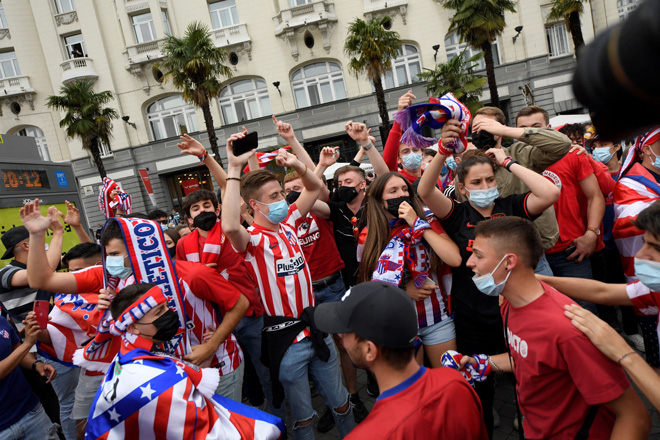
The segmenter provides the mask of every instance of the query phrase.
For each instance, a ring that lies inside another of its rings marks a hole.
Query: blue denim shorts
[[[418,336],[424,345],[436,345],[450,341],[456,338],[455,329],[453,319],[449,317],[445,317],[443,320],[430,326],[418,329]]]

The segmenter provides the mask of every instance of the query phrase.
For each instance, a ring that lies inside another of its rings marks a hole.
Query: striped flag
[[[128,214],[132,213],[132,200],[130,195],[122,190],[116,182],[108,177],[103,177],[103,184],[98,198],[99,209],[102,211],[106,218],[115,217],[114,211],[118,209],[124,211]],[[113,190],[117,190],[121,191],[111,200],[110,195]]]
[[[276,158],[278,154],[280,149],[290,150],[290,146],[286,146],[282,147],[277,150],[270,152],[257,152],[256,155],[259,165],[259,169],[266,169],[269,163]],[[244,172],[246,173],[250,171],[256,171],[249,169],[249,165],[245,165]]]

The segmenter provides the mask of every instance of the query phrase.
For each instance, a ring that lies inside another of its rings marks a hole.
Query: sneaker
[[[334,416],[333,418],[332,412],[330,408],[326,406],[325,410],[323,414],[320,418],[317,424],[317,431],[321,433],[325,433],[331,430],[335,425]]]
[[[350,395],[350,400],[353,406],[353,414],[356,424],[358,424],[362,421],[368,416],[369,412],[366,408],[364,404],[361,400],[358,393]]]
[[[493,427],[496,428],[500,427],[501,426],[501,422],[500,417],[498,413],[495,409],[496,408],[492,408],[493,420]]]
[[[625,335],[625,338],[631,343],[632,347],[638,351],[645,353],[645,349],[643,337],[639,334],[634,334],[632,335]]]
[[[375,378],[372,373],[367,370],[366,372],[368,381],[367,386],[367,394],[372,397],[378,397],[380,393],[378,384]]]

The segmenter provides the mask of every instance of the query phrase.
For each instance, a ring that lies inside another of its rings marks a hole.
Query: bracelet
[[[490,356],[488,356],[489,363],[499,372],[500,372],[504,371],[496,364],[495,364]]]
[[[203,163],[205,159],[209,157],[209,155],[207,151],[205,150],[203,154],[200,156],[198,156],[200,163]]]
[[[42,361],[37,359],[37,360],[34,361],[31,368],[32,368],[33,371],[36,371],[36,365],[39,363],[43,363]]]
[[[373,143],[371,142],[370,141],[367,145],[363,146],[361,144],[361,148],[365,150],[366,151],[373,147]]]
[[[235,180],[240,182],[241,180],[240,178],[236,177],[228,177],[224,180],[228,181],[231,180]]]
[[[626,353],[619,357],[618,361],[616,362],[620,365],[623,360],[630,355],[637,354],[639,354],[635,351],[631,351],[631,352]]]
[[[303,173],[299,175],[299,177],[303,177],[307,172],[308,168],[306,164],[304,164],[305,168],[304,172]]]

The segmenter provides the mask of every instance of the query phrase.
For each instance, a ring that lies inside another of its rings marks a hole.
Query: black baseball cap
[[[5,253],[3,255],[0,259],[9,259],[13,257],[13,250],[16,244],[17,244],[24,240],[29,238],[29,233],[25,227],[26,226],[19,226],[11,229],[4,233],[0,238],[2,242],[6,249]]]
[[[351,288],[341,301],[317,305],[314,315],[315,326],[321,331],[331,333],[354,333],[380,346],[391,348],[407,348],[413,345],[418,331],[417,318],[412,299],[401,288],[379,281],[372,281],[359,284]]]

